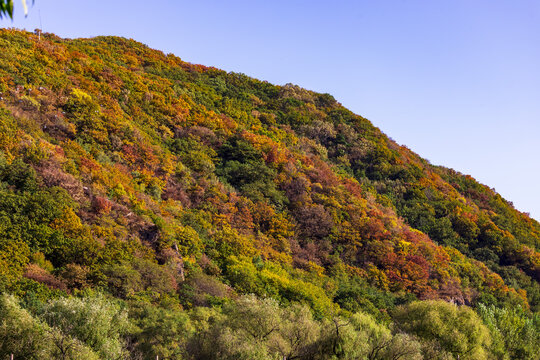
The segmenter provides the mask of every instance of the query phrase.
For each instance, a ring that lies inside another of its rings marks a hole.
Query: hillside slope
[[[276,299],[280,304],[305,303],[319,320],[341,313],[362,311],[386,322],[396,306],[418,300],[441,299],[462,305],[524,308],[525,312],[540,310],[540,224],[519,211],[491,189],[454,170],[434,166],[405,147],[394,142],[364,118],[345,109],[330,94],[319,94],[293,85],[277,86],[238,74],[184,62],[173,55],[154,50],[134,41],[113,37],[67,40],[46,33],[40,40],[32,34],[14,30],[0,30],[0,289],[18,296],[42,301],[96,289],[119,299],[192,308],[224,304],[244,293]]]

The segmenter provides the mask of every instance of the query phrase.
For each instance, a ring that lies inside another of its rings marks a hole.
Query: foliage
[[[59,336],[68,336],[81,342],[92,348],[102,359],[116,359],[124,356],[124,346],[121,339],[121,335],[128,331],[129,324],[127,320],[127,314],[123,311],[113,302],[101,296],[96,296],[83,299],[75,298],[62,298],[51,301],[43,307],[40,317],[46,321],[49,326],[56,328],[63,334]]]
[[[498,308],[492,305],[488,306],[481,304],[478,308],[478,312],[491,332],[494,340],[493,347],[493,351],[499,358],[534,359],[540,352],[540,330],[539,332],[540,320],[537,313],[532,316],[518,308],[509,309],[505,308]]]
[[[12,20],[13,18],[13,12],[14,12],[13,8],[14,8],[13,4],[13,0],[0,0],[0,19],[4,16],[9,16]],[[27,3],[26,0],[21,0],[23,8],[25,14],[26,16],[28,11],[27,7]]]
[[[0,291],[20,296],[23,306],[7,295],[5,307],[11,326],[20,327],[22,336],[47,339],[55,347],[35,347],[33,354],[84,354],[93,357],[188,358],[200,350],[199,358],[394,358],[527,358],[535,355],[538,333],[537,318],[540,307],[540,224],[517,210],[493,190],[456,171],[432,165],[402,145],[396,144],[366,119],[347,110],[328,94],[319,94],[291,84],[277,86],[239,74],[188,63],[170,54],[165,55],[132,40],[110,37],[72,40],[3,28],[0,33]],[[104,322],[116,316],[127,332]],[[95,338],[84,332],[88,326],[96,327]],[[268,327],[271,337],[256,333]],[[436,299],[460,305],[448,307]],[[90,296],[96,289],[105,295]]]
[[[56,358],[65,359],[95,360],[100,358],[88,346],[76,339],[71,337],[55,327],[50,327],[41,320],[35,317],[19,305],[18,301],[15,297],[5,294],[0,297],[0,319],[2,319],[0,326],[0,353],[4,356],[11,354],[14,358],[31,359]],[[105,358],[110,358],[108,353]]]
[[[426,301],[424,302],[414,302],[397,310],[393,317],[398,327],[402,330],[415,335],[438,346],[455,357],[461,359],[488,359],[488,351],[491,341],[488,330],[479,317],[473,310],[465,306],[461,307],[441,301]]]

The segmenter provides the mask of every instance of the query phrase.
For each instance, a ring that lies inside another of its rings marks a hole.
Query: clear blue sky
[[[540,0],[377,0],[338,1],[296,0],[136,1],[96,1],[37,0],[25,20],[19,1],[15,0],[16,21],[2,20],[0,26],[33,29],[39,26],[39,12],[44,30],[65,37],[88,37],[98,35],[117,35],[135,39],[157,49],[176,54],[184,60],[242,73],[278,84],[295,83],[312,90],[330,93],[351,110],[368,118],[388,135],[436,164],[444,165],[468,174],[494,188],[518,208],[540,220]]]

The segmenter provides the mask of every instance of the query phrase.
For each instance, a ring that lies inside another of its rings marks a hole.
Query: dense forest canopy
[[[173,55],[161,53],[135,41],[116,37],[68,40],[49,34],[41,36],[13,29],[0,31],[0,289],[0,356],[14,354],[15,358],[116,359],[334,359],[535,359],[540,350],[540,224],[515,208],[494,190],[457,171],[433,165],[404,146],[398,145],[364,118],[349,111],[328,94],[316,93],[291,84],[278,86],[240,74],[185,62]]]

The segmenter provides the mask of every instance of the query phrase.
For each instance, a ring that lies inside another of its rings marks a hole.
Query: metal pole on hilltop
[[[38,40],[40,41],[41,34],[43,27],[42,28],[42,23],[40,9],[38,10],[40,23],[40,28],[38,32]]]

